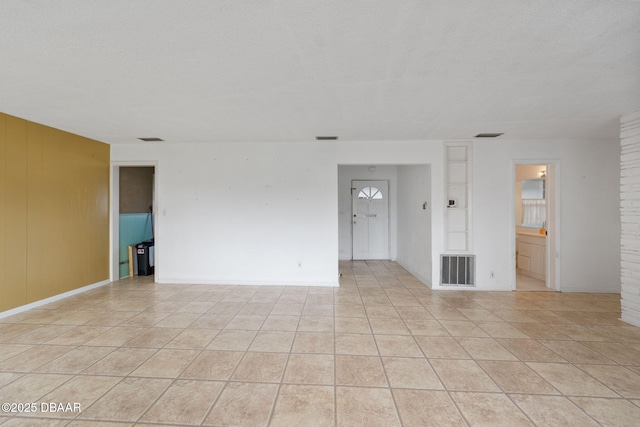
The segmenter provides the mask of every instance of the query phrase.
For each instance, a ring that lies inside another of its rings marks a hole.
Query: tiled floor
[[[525,274],[516,273],[516,290],[521,291],[553,291],[552,289],[548,288],[543,280],[536,279],[532,277],[524,275]]]
[[[146,278],[126,280],[8,318],[0,320],[0,402],[13,402],[36,412],[0,413],[0,427],[25,426],[237,425],[246,426],[426,426],[505,425],[587,426],[591,425],[640,426],[640,329],[619,321],[619,295],[504,292],[431,291],[393,262],[341,263],[342,283],[341,288],[156,285]],[[81,411],[50,411],[51,403],[80,404]]]

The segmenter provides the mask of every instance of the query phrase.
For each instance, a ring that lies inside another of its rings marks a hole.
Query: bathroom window
[[[522,212],[523,210],[522,226],[527,227],[541,227],[545,223],[546,219],[546,199],[522,199]]]
[[[365,187],[359,192],[358,197],[360,199],[375,200],[379,200],[383,199],[382,192],[381,194],[380,190],[374,187]]]

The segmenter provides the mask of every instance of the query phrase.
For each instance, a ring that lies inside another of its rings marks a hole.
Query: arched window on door
[[[379,189],[378,189],[374,187],[365,187],[359,192],[358,197],[360,199],[375,200],[379,200],[383,199],[383,196]]]

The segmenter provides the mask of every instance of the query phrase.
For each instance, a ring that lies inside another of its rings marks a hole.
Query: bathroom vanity
[[[516,239],[517,267],[517,272],[521,274],[529,276],[544,281],[546,277],[546,235],[541,235],[537,233],[527,233],[519,232]]]

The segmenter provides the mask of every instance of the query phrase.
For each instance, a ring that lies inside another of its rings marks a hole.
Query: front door
[[[358,260],[389,259],[388,236],[388,181],[352,181],[352,259]]]

